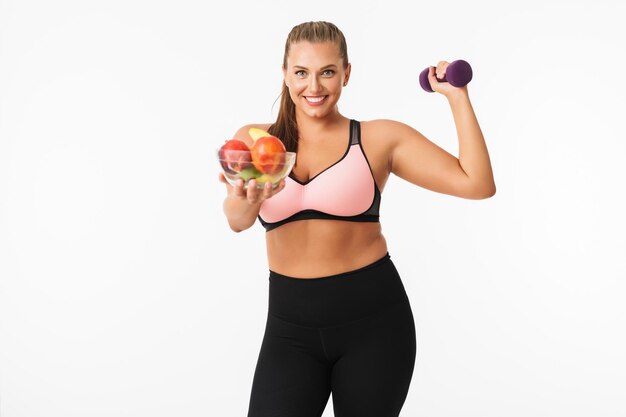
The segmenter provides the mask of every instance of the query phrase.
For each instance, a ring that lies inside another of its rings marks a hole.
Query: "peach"
[[[240,140],[234,139],[226,141],[220,148],[219,153],[219,157],[221,165],[225,172],[231,174],[235,174],[252,165],[252,159],[250,150],[246,143]]]
[[[283,169],[285,162],[286,150],[281,140],[274,136],[270,135],[256,139],[250,151],[251,153],[252,163],[261,173],[273,175],[279,172]]]

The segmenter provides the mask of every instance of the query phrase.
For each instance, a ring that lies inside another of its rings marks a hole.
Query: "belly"
[[[266,233],[267,254],[269,269],[280,274],[298,278],[315,278],[347,272],[367,265],[383,257],[387,251],[387,243],[382,233],[380,223],[368,222],[351,222],[332,220],[313,219],[297,221],[288,223]]]

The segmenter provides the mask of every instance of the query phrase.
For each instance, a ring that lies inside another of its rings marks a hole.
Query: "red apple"
[[[282,170],[284,166],[286,157],[286,149],[281,140],[274,136],[269,135],[256,139],[251,149],[252,163],[258,170],[265,174],[276,174]]]
[[[226,141],[220,148],[219,153],[219,157],[221,165],[225,172],[231,174],[235,174],[252,165],[252,160],[250,150],[244,141],[234,139]]]

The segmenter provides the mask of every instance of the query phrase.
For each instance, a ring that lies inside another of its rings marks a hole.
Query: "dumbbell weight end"
[[[471,80],[473,76],[473,72],[469,63],[463,60],[456,60],[450,63],[446,69],[446,73],[442,79],[437,78],[437,82],[448,82],[455,87],[462,87],[468,84]],[[429,66],[420,73],[419,80],[421,87],[428,92],[434,92],[431,87],[428,78]]]

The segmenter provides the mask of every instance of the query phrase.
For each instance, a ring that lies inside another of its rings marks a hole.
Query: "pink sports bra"
[[[292,221],[315,219],[328,219],[361,222],[378,222],[381,194],[374,179],[373,172],[362,147],[360,137],[360,122],[350,119],[350,131],[348,147],[340,160],[305,182],[298,181],[291,172],[287,178],[284,189],[262,203],[258,217],[264,228],[268,231]]]

